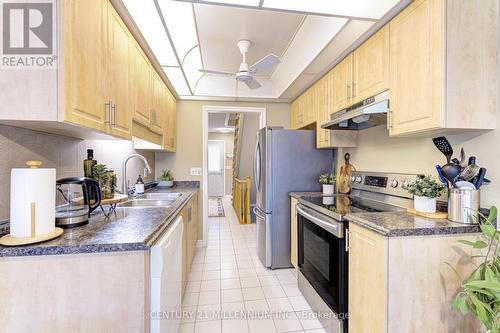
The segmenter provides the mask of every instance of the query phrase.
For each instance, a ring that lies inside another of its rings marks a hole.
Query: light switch
[[[202,168],[198,168],[194,167],[190,169],[190,172],[191,176],[201,176],[202,174]]]

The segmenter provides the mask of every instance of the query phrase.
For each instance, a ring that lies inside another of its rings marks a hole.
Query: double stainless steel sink
[[[158,192],[154,193],[146,193],[138,196],[124,203],[118,206],[124,208],[159,207],[167,207],[171,206],[174,202],[182,196],[182,193],[165,193]]]

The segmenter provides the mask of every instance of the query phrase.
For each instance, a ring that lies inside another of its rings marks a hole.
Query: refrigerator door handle
[[[260,149],[258,140],[255,147],[254,160],[254,171],[253,169],[254,177],[254,182],[256,187],[256,191],[259,192],[260,180],[260,155]],[[259,170],[257,173],[257,169],[259,168]]]
[[[254,207],[253,210],[254,214],[258,217],[262,219],[265,219],[265,215],[264,217],[261,213],[260,215],[260,210],[256,208],[258,207]]]

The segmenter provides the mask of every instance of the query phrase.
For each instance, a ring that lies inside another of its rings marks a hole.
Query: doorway
[[[255,116],[258,116],[258,128],[262,128],[266,126],[266,108],[258,107],[242,107],[220,106],[204,106],[202,114],[202,140],[202,161],[203,161],[201,190],[203,218],[203,245],[207,245],[208,226],[209,206],[208,199],[210,194],[209,191],[209,173],[208,156],[209,136],[210,131],[209,116],[224,114],[247,114]],[[227,164],[225,160],[227,158],[232,158],[231,150],[229,154],[225,153],[223,165]],[[232,185],[232,182],[228,182],[226,178],[224,186],[227,188]],[[253,158],[253,150],[255,148],[253,145],[251,154]],[[229,195],[231,191],[227,191],[226,195]]]
[[[225,141],[219,140],[208,140],[207,151],[208,187],[208,197],[223,197],[225,193]]]

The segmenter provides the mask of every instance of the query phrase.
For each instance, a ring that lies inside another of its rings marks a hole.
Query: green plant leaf
[[[490,223],[494,223],[493,222],[497,217],[497,208],[495,206],[491,206],[489,212],[488,220]]]
[[[479,240],[474,243],[473,247],[477,249],[482,249],[488,247],[488,244],[486,242]]]
[[[471,241],[465,240],[459,240],[458,242],[466,245],[471,246],[473,247],[475,243]]]
[[[472,293],[469,294],[470,299],[474,305],[475,309],[477,313],[478,317],[483,324],[488,327],[487,325],[489,321],[487,311],[484,306],[482,302]]]
[[[496,231],[496,229],[490,224],[481,224],[480,227],[483,233],[490,240],[494,238]]]
[[[459,293],[455,298],[453,302],[453,307],[456,311],[460,311],[463,315],[465,315],[469,312],[468,309],[465,298],[464,298],[463,294]]]
[[[470,281],[464,284],[465,289],[466,288],[470,286],[471,287],[495,290],[496,291],[500,291],[500,284],[496,282],[490,282],[483,280],[477,280],[473,281]]]

